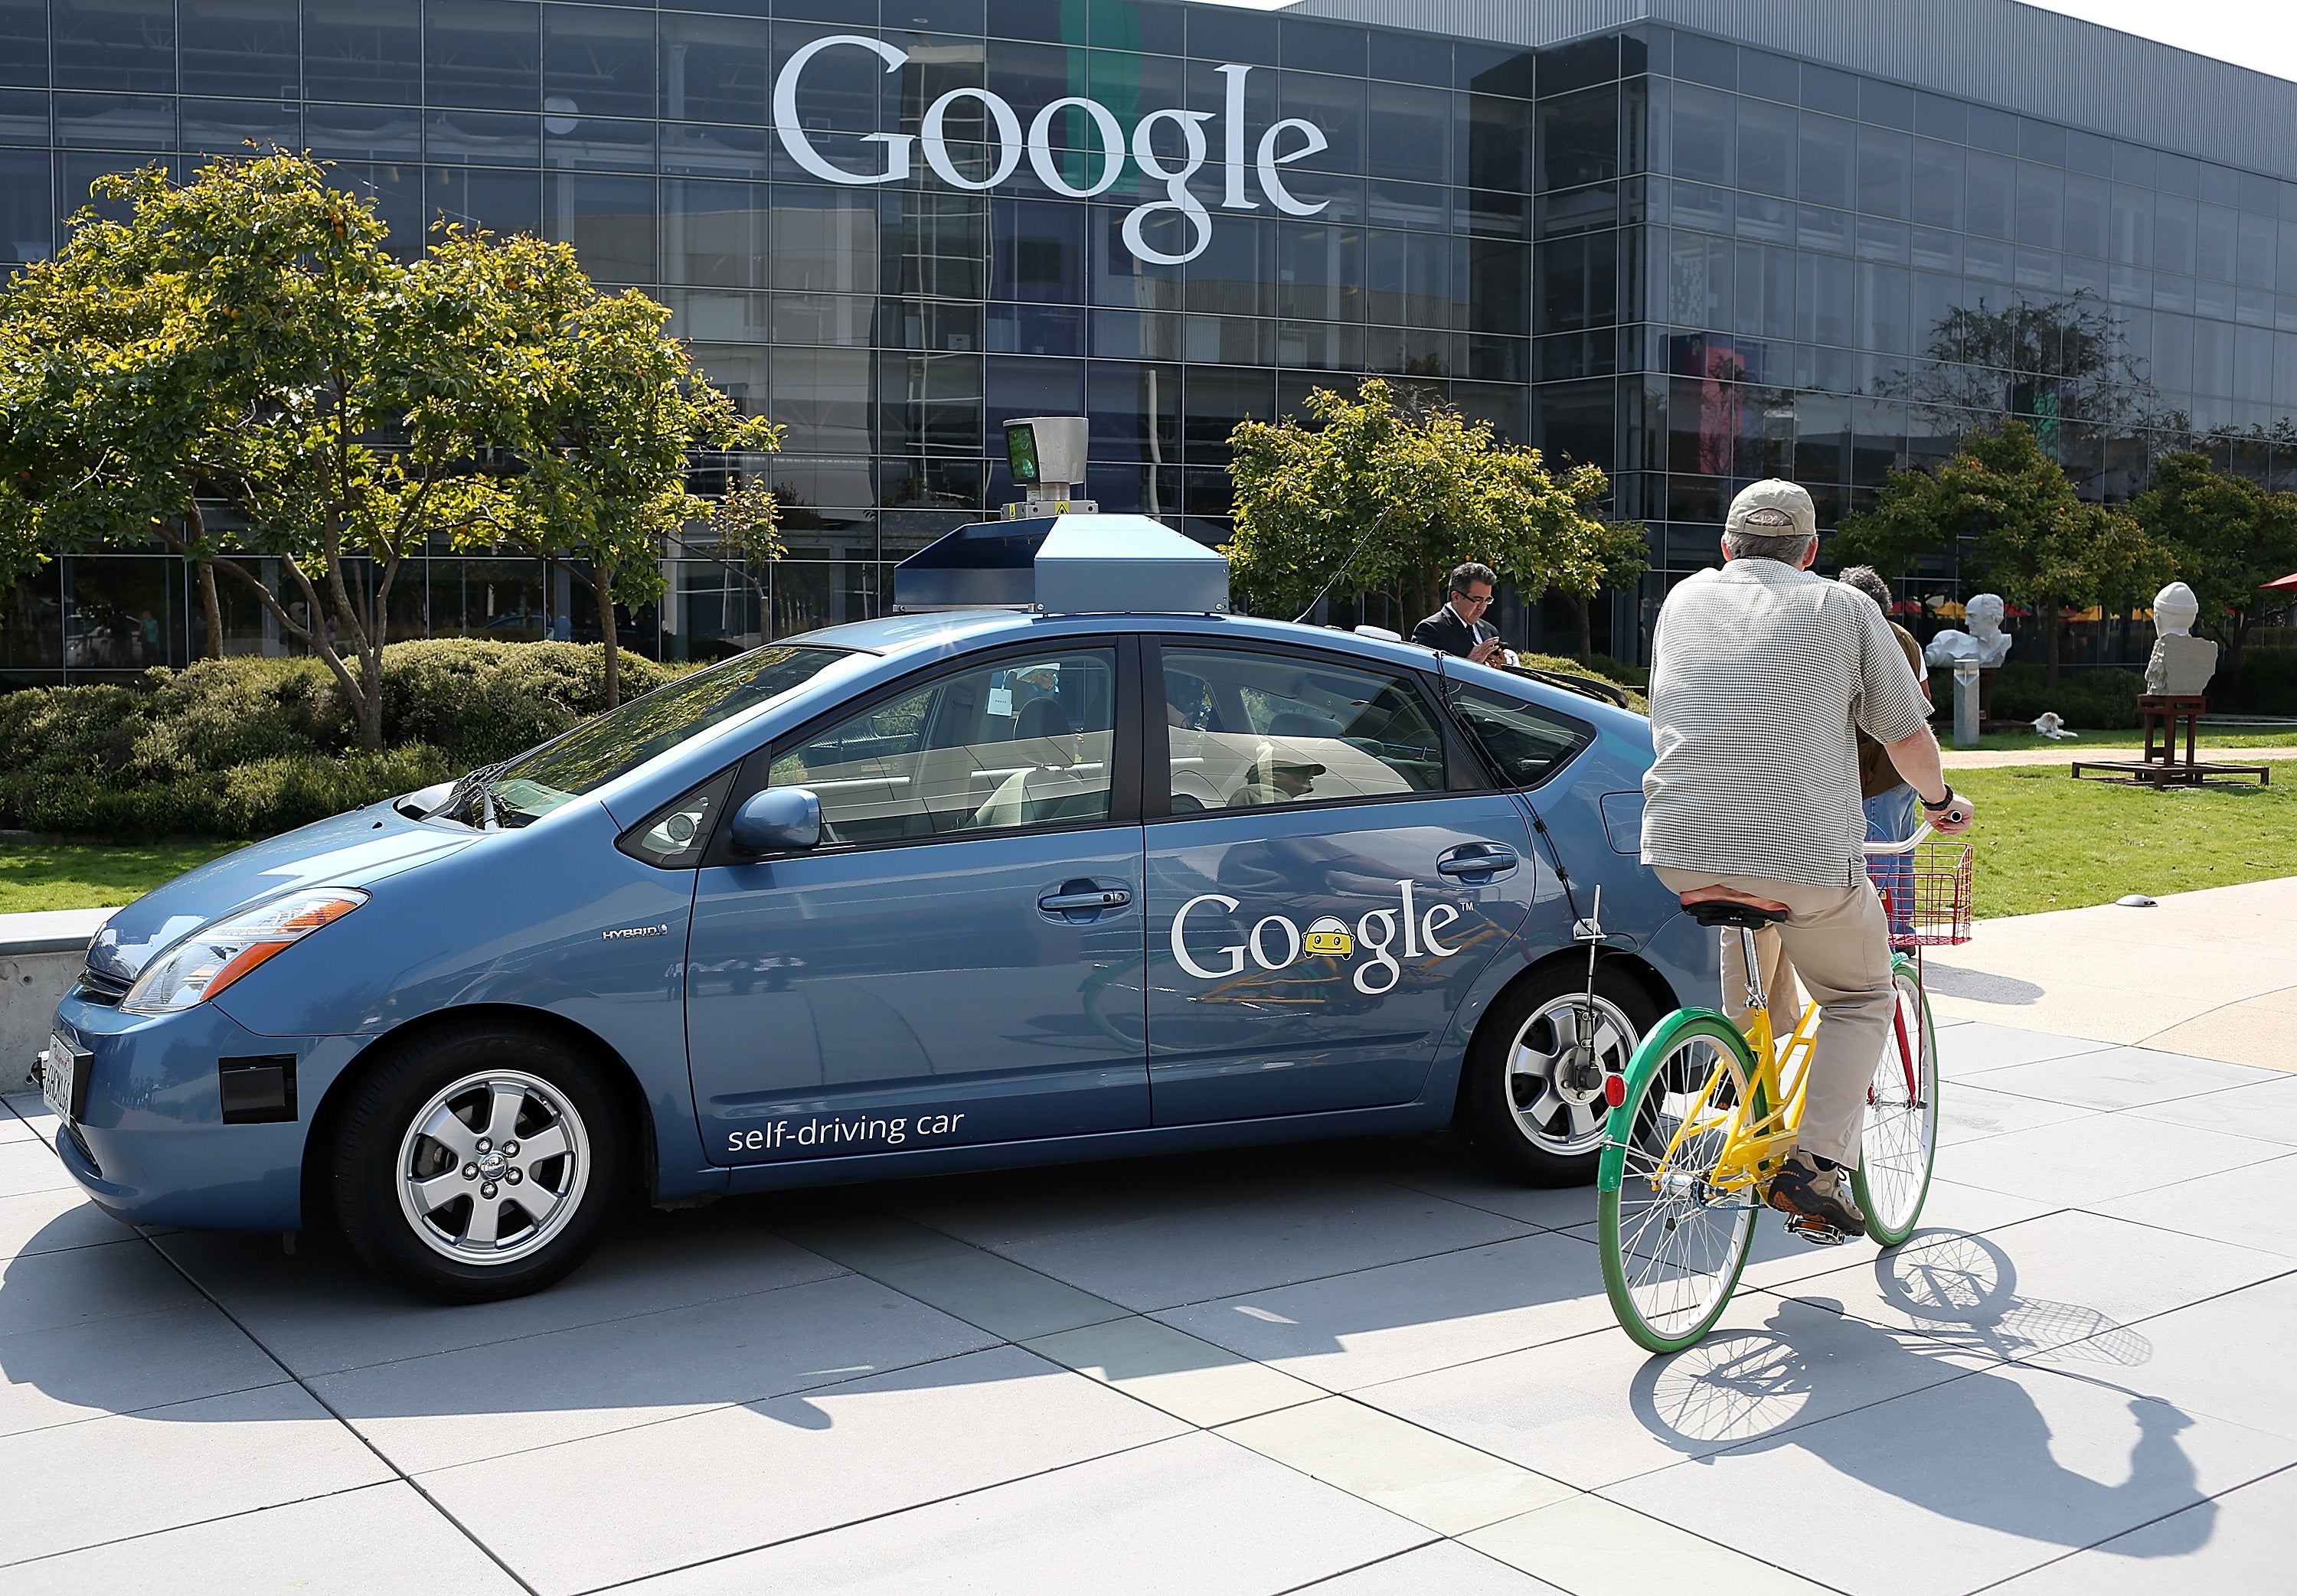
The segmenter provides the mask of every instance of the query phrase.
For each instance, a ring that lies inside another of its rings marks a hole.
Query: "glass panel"
[[[835,293],[874,293],[878,287],[879,232],[876,195],[864,192],[803,184],[777,185],[775,227],[777,247],[767,262],[772,284],[778,288]]]
[[[45,151],[0,150],[0,252],[10,261],[27,262],[45,259],[52,253],[55,210],[52,192],[52,158]]]
[[[254,98],[297,96],[302,92],[298,62],[296,0],[182,0],[179,18],[182,89],[186,94]]]
[[[767,262],[770,258],[768,186],[762,184],[672,180],[665,181],[663,273],[665,282],[740,287],[767,286]]]
[[[1870,214],[1903,219],[1907,215],[1911,146],[1912,141],[1904,135],[1873,128],[1862,128],[1858,134],[1858,209]]]
[[[139,671],[156,665],[181,664],[186,658],[180,603],[170,604],[170,586],[179,586],[182,567],[171,558],[82,556],[64,560],[63,662],[68,671]]]
[[[1109,813],[1109,764],[1114,727],[1115,662],[1112,650],[1082,650],[1014,661],[955,674],[880,704],[777,756],[770,768],[771,785],[810,788],[820,800],[825,843],[868,843],[1031,826],[1105,820]]]
[[[1167,647],[1164,669],[1172,810],[1178,814],[1230,808],[1377,797],[1445,789],[1443,736],[1419,695],[1405,679],[1296,657]]]
[[[2016,214],[2016,237],[2020,243],[2045,249],[2056,249],[2062,238],[2062,173],[2055,169],[2021,161],[2017,169]]]
[[[1966,226],[1970,232],[2002,239],[2011,238],[2015,184],[2015,162],[2003,157],[1972,150],[1966,155]]]
[[[552,4],[543,8],[542,74],[546,109],[564,116],[651,117],[656,114],[655,18],[647,12],[604,7]]]
[[[422,21],[419,0],[303,0],[304,92],[313,98],[411,104],[420,101],[422,73]]]
[[[1790,196],[1794,193],[1794,160],[1797,137],[1797,114],[1788,108],[1756,101],[1741,101],[1737,119],[1739,181],[1744,187],[1775,195]]]
[[[539,7],[531,0],[428,0],[426,11],[427,99],[433,103],[530,111],[539,109]]]
[[[2235,255],[2238,227],[2238,213],[2226,206],[2205,203],[2199,206],[2195,238],[2195,272],[2201,276],[2221,282],[2232,281],[2235,274]]]
[[[1918,139],[1914,147],[1912,215],[1914,221],[1932,226],[1958,229],[1962,225],[1962,191],[1964,152],[1959,147]]]
[[[98,89],[125,94],[176,92],[177,86],[177,33],[175,8],[170,0],[57,0],[53,15],[55,85],[59,87]]]
[[[49,83],[49,8],[45,0],[0,0],[0,84],[45,88]]]
[[[1450,182],[1449,158],[1452,151],[1453,99],[1449,92],[1376,83],[1369,94],[1370,172],[1372,176],[1437,183]],[[1616,114],[1612,118],[1616,143]]]
[[[1734,149],[1733,96],[1719,92],[1677,83],[1673,92],[1672,129],[1673,170],[1680,177],[1722,185],[1732,183]]]
[[[1081,303],[1084,298],[1084,210],[1074,204],[1038,201],[999,200],[992,208],[992,298],[1066,304]]]
[[[762,21],[726,17],[686,15],[665,11],[660,17],[660,114],[667,119],[728,123],[762,123],[769,120],[772,71],[769,25]]]
[[[1799,119],[1799,198],[1808,203],[1847,210],[1854,203],[1856,138],[1853,125],[1832,118],[1804,112]]]
[[[499,233],[539,232],[541,219],[537,175],[531,171],[477,169],[431,168],[427,175],[424,210],[426,218],[444,214],[445,219]]]
[[[2111,211],[2111,185],[2103,177],[2071,173],[2065,179],[2065,202],[2064,248],[2070,251],[2096,258],[2106,256]]]
[[[1574,187],[1585,183],[1609,181],[1616,176],[1619,167],[1618,102],[1615,89],[1601,88],[1549,101],[1538,106],[1540,130],[1540,185],[1543,191]]]

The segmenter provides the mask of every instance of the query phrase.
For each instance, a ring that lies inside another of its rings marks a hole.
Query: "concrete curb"
[[[89,942],[116,909],[110,908],[0,915],[0,1090],[20,1090],[37,1054],[46,1044],[55,1008],[77,980]]]

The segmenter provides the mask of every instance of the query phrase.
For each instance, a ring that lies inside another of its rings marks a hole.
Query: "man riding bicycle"
[[[1775,479],[1750,485],[1732,503],[1722,540],[1724,567],[1698,572],[1670,591],[1656,624],[1649,694],[1655,761],[1646,775],[1642,859],[1685,904],[1726,899],[1785,915],[1756,937],[1766,985],[1776,991],[1782,952],[1821,1010],[1797,1148],[1771,1182],[1769,1203],[1794,1217],[1855,1233],[1865,1226],[1845,1172],[1857,1166],[1867,1092],[1896,1006],[1885,914],[1866,874],[1856,728],[1881,742],[1939,833],[1966,830],[1974,807],[1946,784],[1923,695],[1879,607],[1861,593],[1812,573],[1818,542],[1813,502],[1801,486]],[[1724,1000],[1735,1020],[1744,1009],[1741,939],[1725,938]]]

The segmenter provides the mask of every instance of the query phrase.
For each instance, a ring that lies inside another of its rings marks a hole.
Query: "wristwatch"
[[[1926,800],[1920,800],[1922,809],[1928,812],[1936,813],[1948,810],[1954,803],[1957,796],[1949,785],[1943,797],[1935,803]]]

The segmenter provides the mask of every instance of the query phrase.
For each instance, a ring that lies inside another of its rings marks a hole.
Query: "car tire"
[[[350,1246],[376,1273],[416,1293],[453,1304],[491,1301],[537,1292],[564,1278],[595,1249],[622,1203],[626,1142],[612,1090],[597,1062],[535,1031],[492,1021],[473,1021],[429,1033],[385,1053],[357,1084],[336,1124],[329,1173],[334,1212]]]
[[[1459,1094],[1458,1127],[1496,1173],[1523,1185],[1552,1188],[1588,1185],[1596,1176],[1608,1113],[1600,1081],[1558,1082],[1556,1067],[1573,1040],[1572,1029],[1586,1012],[1587,989],[1584,964],[1562,959],[1510,987],[1479,1024],[1467,1052]],[[1642,983],[1617,967],[1598,966],[1593,989],[1597,1016],[1596,1056],[1605,1073],[1623,1073],[1642,1035],[1658,1021],[1658,1009]]]

